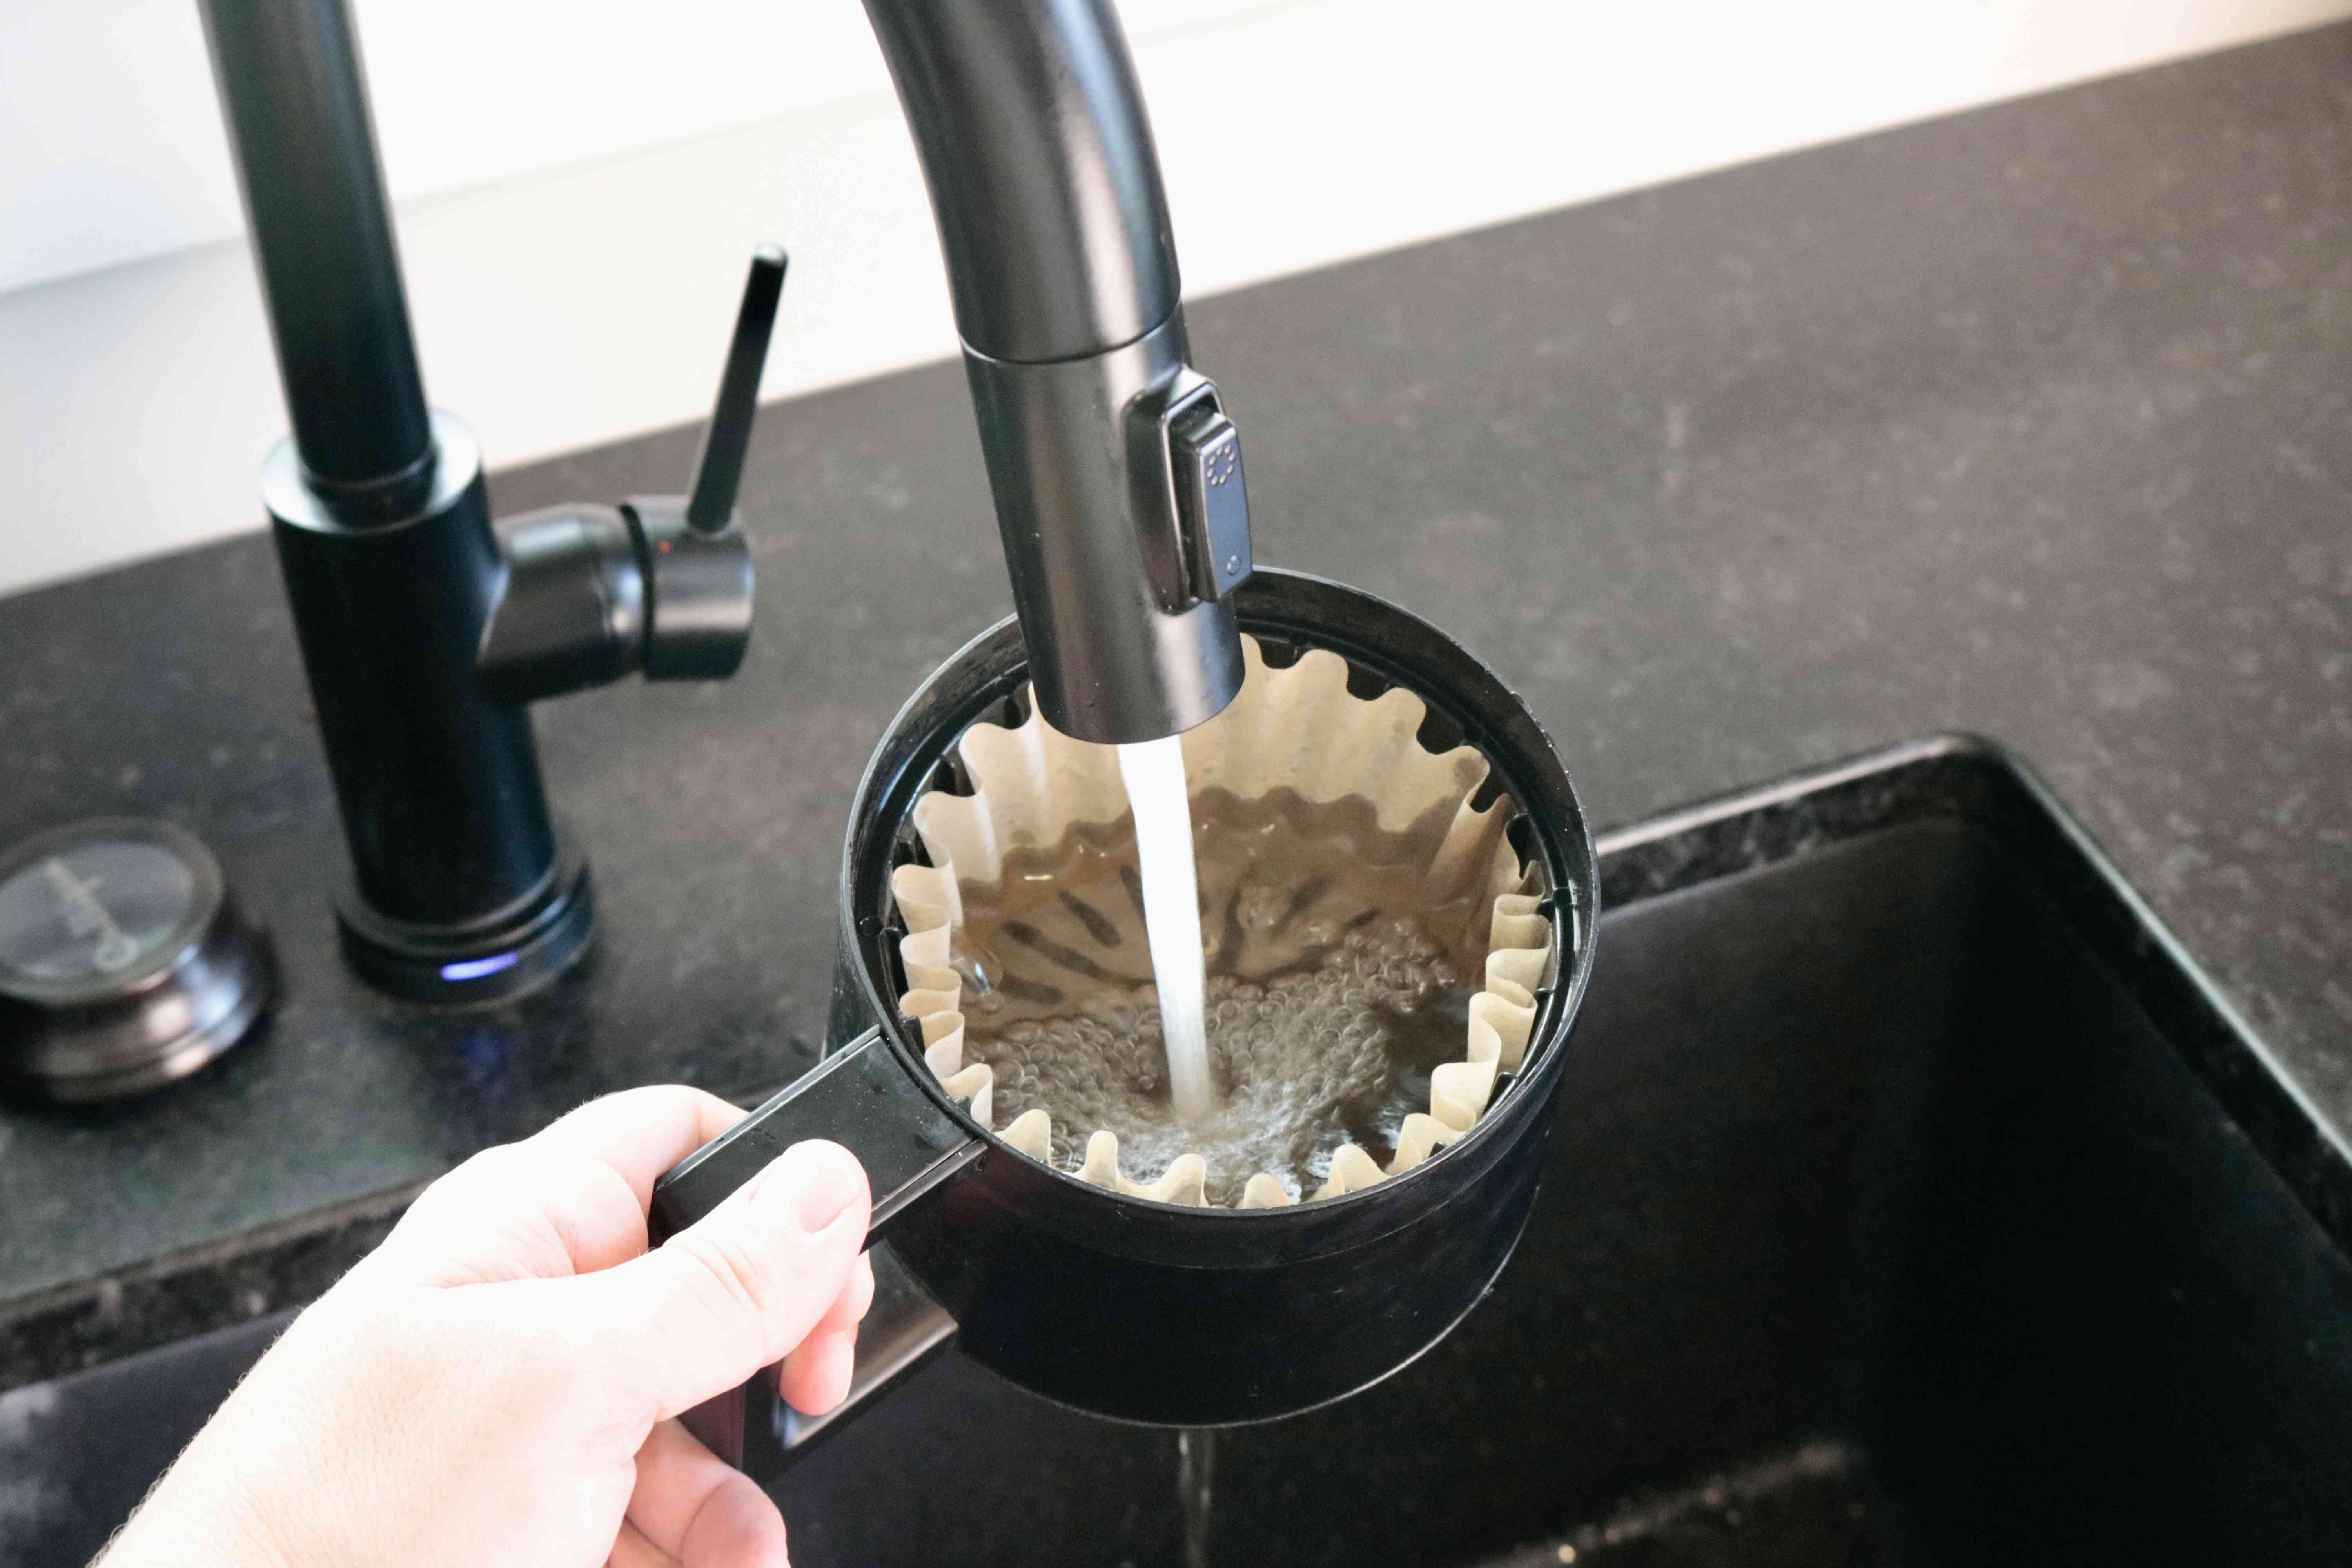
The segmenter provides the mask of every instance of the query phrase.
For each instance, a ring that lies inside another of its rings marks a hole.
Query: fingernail
[[[754,1197],[757,1205],[811,1235],[824,1230],[856,1200],[859,1184],[844,1159],[814,1151],[787,1151]]]

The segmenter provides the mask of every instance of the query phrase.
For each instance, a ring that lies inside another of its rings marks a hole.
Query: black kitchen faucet
[[[527,704],[642,670],[651,679],[721,679],[740,664],[751,624],[753,569],[734,502],[784,267],[780,251],[757,255],[690,495],[559,507],[493,522],[474,437],[424,397],[348,0],[205,0],[204,12],[293,428],[263,466],[262,484],[354,868],[338,912],[344,953],[359,973],[394,994],[450,1002],[512,994],[557,973],[585,948],[594,920],[586,861],[551,823]],[[1206,721],[1231,700],[1244,673],[1230,594],[1252,568],[1238,438],[1213,384],[1190,367],[1172,239],[1150,131],[1111,0],[866,0],[929,184],[1035,698],[1050,723],[1103,744],[1160,739]]]

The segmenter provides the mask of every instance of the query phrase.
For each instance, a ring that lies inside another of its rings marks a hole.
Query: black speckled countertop
[[[1197,302],[1192,337],[1246,431],[1261,558],[1354,581],[1447,626],[1514,681],[1559,737],[1597,820],[1612,823],[1908,735],[1967,728],[2006,741],[2042,768],[2340,1130],[2352,1122],[2352,31],[2342,26],[1855,141]],[[551,791],[593,859],[604,924],[591,963],[549,993],[499,1011],[436,1016],[373,997],[339,969],[327,904],[343,855],[272,556],[258,534],[0,602],[0,841],[93,814],[157,814],[203,835],[277,931],[288,994],[264,1034],[188,1084],[106,1113],[0,1108],[0,1387],[307,1298],[373,1239],[419,1182],[604,1089],[675,1078],[748,1095],[813,1061],[827,994],[832,887],[849,795],[868,748],[906,691],[1009,604],[960,368],[945,363],[772,407],[763,418],[744,493],[761,569],[760,633],[740,676],[713,688],[616,688],[542,706],[538,721]],[[696,433],[676,430],[497,477],[501,510],[663,487],[686,473]]]

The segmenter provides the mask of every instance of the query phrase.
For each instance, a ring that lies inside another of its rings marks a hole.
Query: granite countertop
[[[1451,628],[1517,685],[1560,740],[1597,821],[1612,823],[1904,737],[1959,727],[2003,740],[2042,768],[2339,1129],[2352,1129],[2352,27],[2336,27],[1821,149],[1196,302],[1192,335],[1246,432],[1260,558],[1357,582]],[[537,719],[552,795],[592,853],[604,924],[590,964],[540,997],[488,1012],[431,1015],[374,997],[334,959],[328,899],[344,857],[271,552],[257,534],[0,602],[0,842],[93,814],[156,814],[198,831],[277,932],[287,995],[262,1035],[194,1080],[132,1106],[97,1113],[0,1108],[0,1387],[308,1298],[381,1232],[418,1183],[604,1089],[677,1078],[740,1096],[785,1081],[813,1061],[826,1004],[837,846],[863,758],[904,694],[1009,604],[961,368],[945,363],[771,407],[756,440],[743,499],[761,567],[759,634],[739,678],[709,688],[623,686],[541,706]],[[495,477],[501,511],[666,487],[687,473],[697,432],[679,429]]]

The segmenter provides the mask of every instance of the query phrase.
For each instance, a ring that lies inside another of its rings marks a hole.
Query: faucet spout
[[[1050,723],[1076,738],[1109,744],[1162,738],[1213,718],[1238,690],[1244,667],[1229,595],[1252,563],[1237,438],[1213,386],[1190,368],[1173,241],[1158,161],[1131,59],[1109,0],[866,0],[922,162],[935,212],[1013,593],[1040,707]]]

